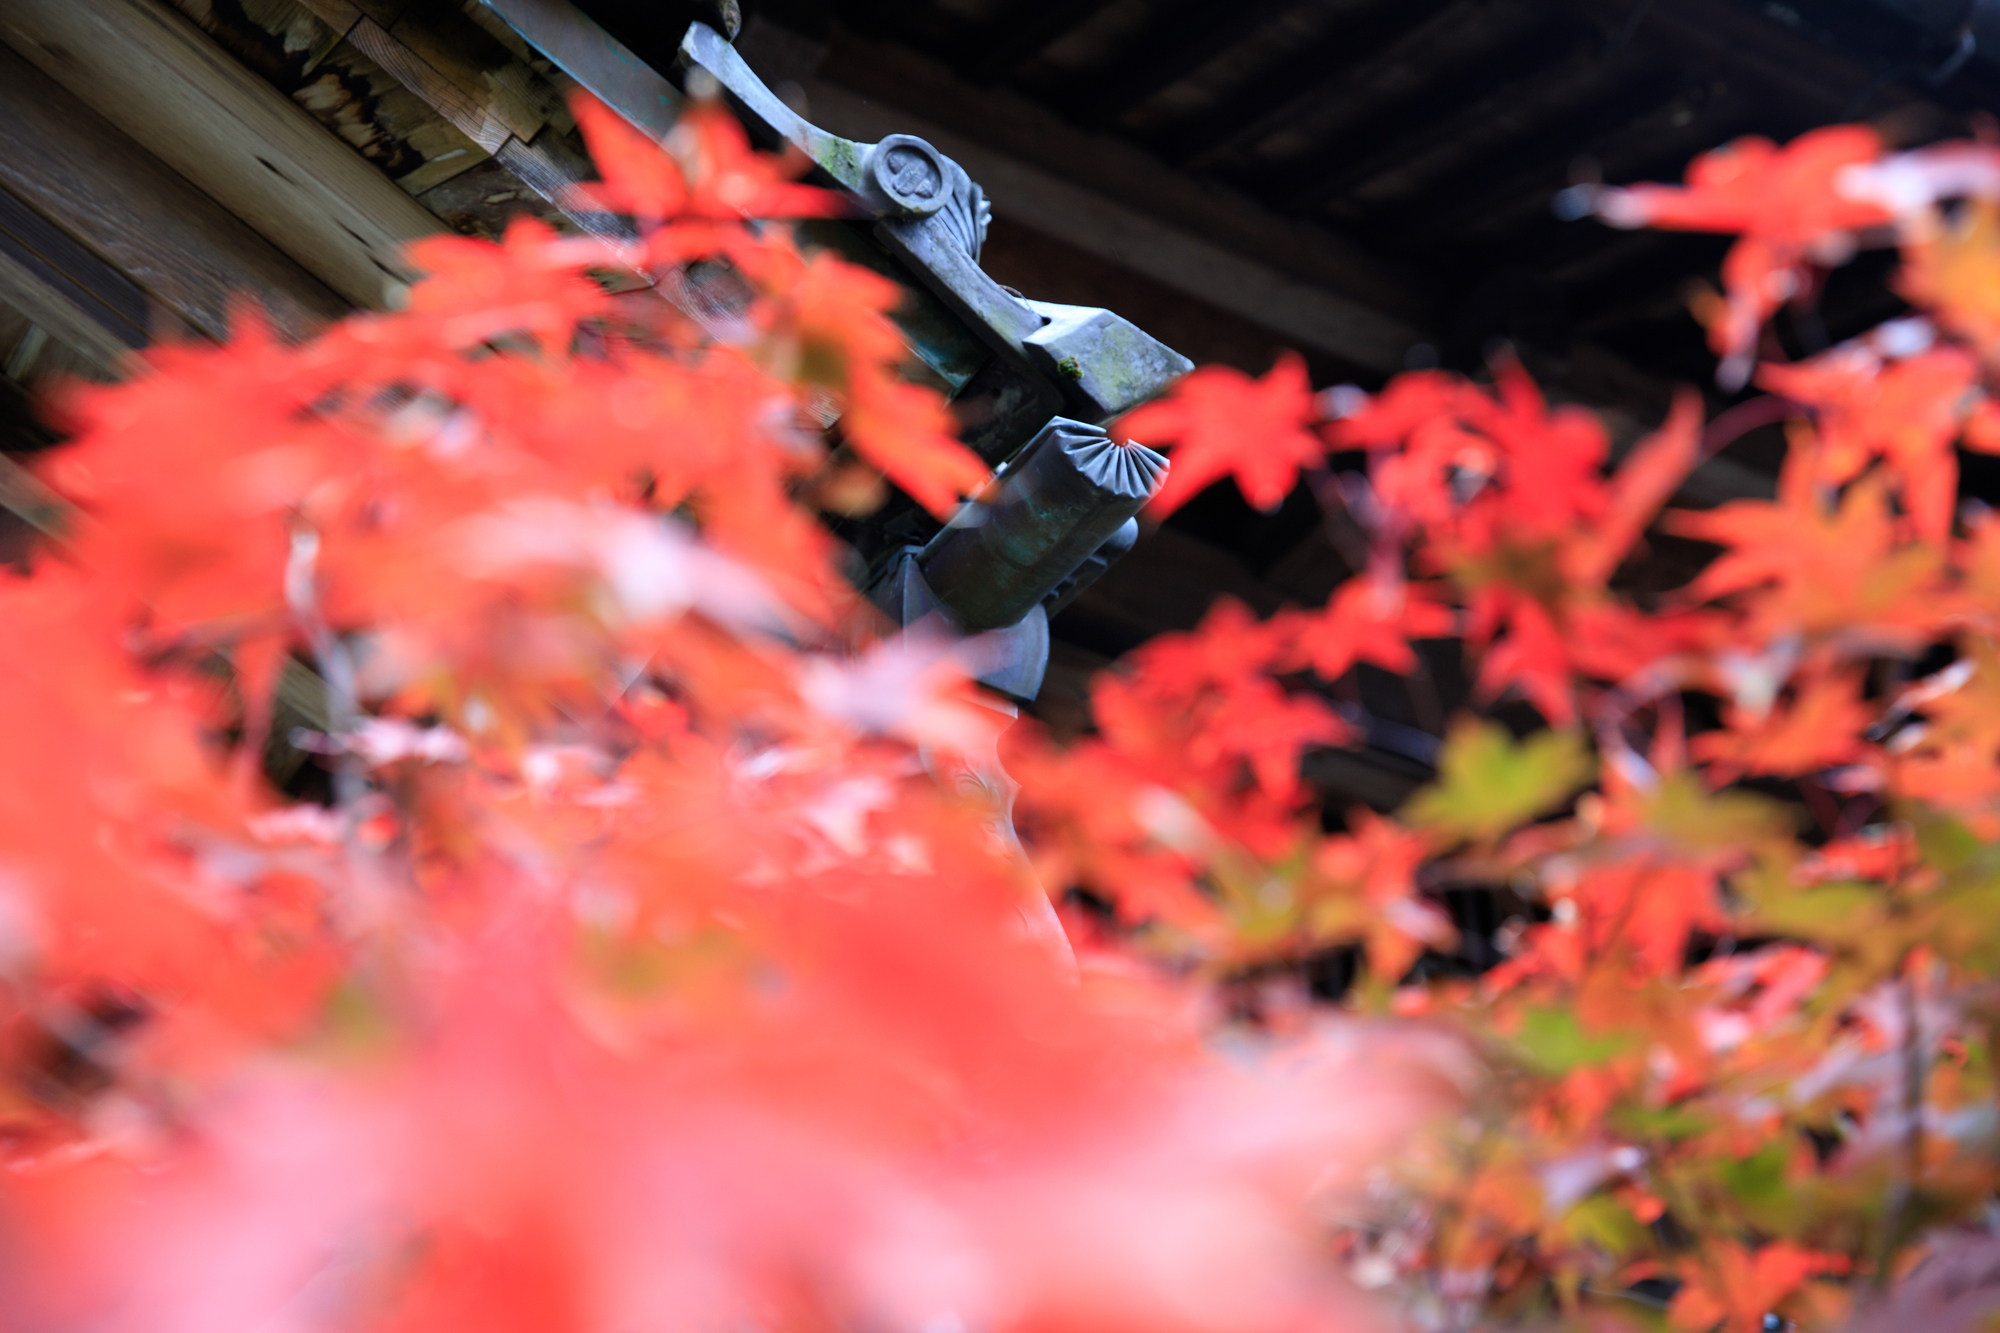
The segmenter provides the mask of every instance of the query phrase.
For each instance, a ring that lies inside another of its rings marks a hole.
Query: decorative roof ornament
[[[866,180],[878,205],[885,212],[898,210],[907,218],[939,216],[977,263],[991,219],[991,207],[982,190],[958,164],[916,136],[897,134],[885,137],[868,151],[864,169]]]
[[[1189,360],[1109,310],[1032,301],[999,283],[978,265],[992,212],[986,194],[959,164],[920,137],[894,133],[871,145],[842,138],[806,120],[773,93],[716,27],[690,22],[668,72],[651,70],[566,0],[481,0],[580,84],[643,131],[664,136],[687,90],[721,96],[763,148],[795,147],[813,164],[807,180],[842,192],[856,204],[855,218],[797,223],[801,245],[826,249],[898,281],[910,295],[894,317],[913,353],[944,382],[964,424],[964,442],[999,471],[985,494],[942,531],[913,507],[895,508],[842,532],[869,561],[869,594],[901,623],[936,614],[956,630],[994,635],[1002,664],[981,678],[1017,698],[1032,699],[1046,667],[1047,617],[1105,569],[1136,537],[1135,515],[1159,483],[1167,460],[1147,449],[1109,442],[1102,424],[1159,394],[1193,366]]]

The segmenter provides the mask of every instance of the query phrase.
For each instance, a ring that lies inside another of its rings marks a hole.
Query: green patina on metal
[[[1167,469],[1166,459],[1142,446],[1115,445],[1098,426],[1056,418],[957,518],[918,553],[915,559],[932,594],[969,630],[991,630],[1011,625],[1034,608],[1135,515],[1151,495]]]
[[[852,141],[829,134],[821,134],[815,138],[814,145],[808,152],[818,167],[839,184],[851,190],[858,190],[862,184],[865,147]]]

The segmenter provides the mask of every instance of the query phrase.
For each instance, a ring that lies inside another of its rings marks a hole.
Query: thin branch
[[[320,536],[308,527],[294,530],[285,573],[285,590],[289,610],[315,657],[325,688],[324,703],[329,735],[339,744],[332,777],[336,802],[352,821],[367,789],[361,756],[348,744],[359,722],[358,681],[352,655],[320,615],[315,574]]]

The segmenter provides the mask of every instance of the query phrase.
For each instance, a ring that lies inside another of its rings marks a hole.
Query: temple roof
[[[1599,407],[1622,443],[1656,421],[1675,382],[1707,383],[1712,364],[1685,306],[1685,283],[1714,275],[1725,243],[1713,237],[1623,232],[1557,214],[1559,192],[1578,182],[1674,178],[1692,155],[1743,133],[1783,139],[1832,120],[1869,119],[1903,143],[1974,130],[2000,99],[2000,22],[1953,0],[1238,0],[767,0],[746,5],[736,49],[779,95],[832,132],[868,142],[897,131],[929,139],[980,181],[996,212],[981,262],[998,280],[1040,300],[1110,307],[1190,357],[1262,371],[1285,346],[1306,354],[1317,382],[1376,385],[1404,366],[1440,364],[1474,372],[1503,341],[1558,395]],[[567,108],[572,76],[479,0],[11,0],[0,15],[0,362],[22,384],[53,370],[109,375],[121,351],[160,336],[218,336],[232,290],[248,288],[294,330],[394,296],[406,278],[398,245],[435,229],[492,236],[522,209],[567,227],[562,188],[590,172]],[[1219,592],[1263,609],[1321,598],[1348,570],[1309,495],[1259,515],[1224,487],[1179,513],[1054,623],[1058,651],[1044,711],[1074,721],[1083,673],[1151,634],[1192,623]],[[731,0],[534,0],[664,70],[691,16],[724,23]],[[1865,257],[1829,280],[1819,321],[1780,326],[1797,351],[1856,331],[1892,312],[1879,257]],[[1695,505],[1769,490],[1776,448],[1754,433],[1696,474],[1680,498]],[[1327,778],[1370,800],[1394,797],[1379,774]]]

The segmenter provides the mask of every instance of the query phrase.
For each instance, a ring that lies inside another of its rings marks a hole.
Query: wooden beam
[[[437,220],[297,105],[234,60],[189,21],[157,0],[8,0],[0,9],[0,39],[347,299],[370,307],[389,303],[415,274],[401,253],[408,242],[441,229]]]
[[[532,142],[545,124],[568,121],[561,93],[472,17],[458,8],[436,3],[412,8],[390,30],[390,34],[417,57],[481,103],[522,143]]]
[[[115,378],[134,346],[112,332],[69,294],[49,281],[47,274],[21,257],[0,249],[0,301],[12,306],[85,361],[99,378]]]
[[[815,123],[846,137],[870,143],[894,132],[923,137],[965,167],[987,192],[996,213],[1060,238],[1079,249],[1128,268],[1172,288],[1368,370],[1384,373],[1402,368],[1407,349],[1422,336],[1414,326],[1334,292],[1313,288],[1286,274],[1162,222],[1116,200],[1092,192],[915,115],[818,79],[805,84]]]
[[[371,19],[362,16],[347,34],[347,40],[396,80],[415,93],[488,155],[494,154],[513,132],[491,103],[482,103],[448,80]]]
[[[1544,80],[1595,70],[1598,58],[1585,45],[1581,23],[1559,12],[1476,51],[1472,60],[1428,70],[1422,82],[1373,107],[1365,116],[1333,136],[1317,136],[1310,151],[1267,169],[1260,193],[1302,209],[1348,194],[1406,163],[1416,148],[1449,138],[1461,125],[1488,122],[1511,101],[1527,96]]]
[[[170,4],[235,59],[295,103],[413,197],[490,159],[490,154],[350,39],[364,16],[359,8],[342,0],[169,0]],[[512,57],[469,20],[464,27],[489,52],[497,51],[503,62]],[[370,32],[387,31],[371,16]]]
[[[1909,68],[1893,69],[1886,75],[1806,36],[1787,29],[1754,6],[1741,6],[1729,0],[1678,0],[1649,6],[1641,17],[1637,40],[1657,46],[1674,47],[1782,94],[1775,104],[1790,113],[1800,129],[1828,121],[1853,118],[1852,102],[1857,93],[1872,88],[1884,105],[1925,105],[1928,92],[1909,80]],[[1626,21],[1632,6],[1624,0],[1561,0],[1563,6],[1590,20],[1608,24]]]
[[[0,251],[36,275],[40,281],[127,347],[136,348],[148,343],[154,316],[145,293],[11,192],[0,187]]]
[[[208,196],[132,142],[67,91],[6,47],[0,47],[0,183],[194,329],[215,338],[225,333],[230,297],[244,291],[259,301],[283,331],[297,337],[344,314],[349,305]]]
[[[1357,14],[1338,14],[1321,34],[1308,40],[1240,87],[1232,90],[1191,124],[1174,124],[1144,137],[1171,163],[1202,165],[1218,151],[1270,127],[1348,79],[1445,15],[1457,0],[1380,0]]]
[[[93,375],[110,379],[122,368],[128,353],[148,343],[151,312],[146,294],[5,188],[0,185],[0,298],[83,360]]]
[[[968,45],[972,52],[970,63],[975,79],[983,83],[1005,78],[1057,40],[1094,19],[1098,13],[1108,7],[1108,0],[1028,0],[1021,4],[1008,6],[1001,14],[986,23]],[[894,5],[879,6],[893,15]]]
[[[1064,72],[1041,83],[1050,88],[1049,98],[1071,121],[1096,129],[1109,127],[1171,86],[1192,75],[1280,15],[1297,7],[1294,0],[1242,0],[1237,4],[1217,5],[1211,0],[1181,0],[1178,5],[1159,11],[1142,31],[1121,47],[1110,69]]]
[[[1051,109],[1011,90],[976,88],[937,62],[898,46],[867,41],[837,27],[810,79],[793,74],[810,89],[815,80],[983,146],[987,149],[1212,245],[1256,261],[1304,286],[1332,293],[1410,324],[1423,324],[1437,298],[1417,271],[1367,252],[1327,226],[1274,213],[1240,191],[1175,170],[1153,154],[1116,136],[1087,133],[1062,121]]]
[[[655,137],[665,137],[677,118],[684,98],[671,83],[593,21],[584,17],[566,0],[479,0],[531,45],[542,52],[576,82]]]

